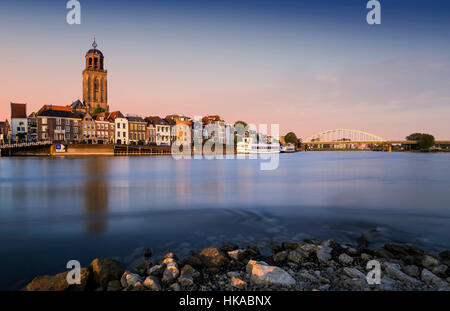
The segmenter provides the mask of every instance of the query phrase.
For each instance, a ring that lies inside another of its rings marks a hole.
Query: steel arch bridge
[[[371,144],[387,142],[384,138],[383,138],[371,133],[359,130],[349,129],[335,129],[333,130],[327,130],[312,136],[303,142],[306,143],[320,143],[324,144],[329,143],[346,143],[350,142],[365,143],[373,143]]]

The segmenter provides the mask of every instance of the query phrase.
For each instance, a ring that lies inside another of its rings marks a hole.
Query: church
[[[103,112],[109,113],[109,107],[107,103],[107,70],[104,69],[104,54],[97,48],[97,44],[95,38],[91,49],[85,54],[85,68],[82,74],[83,103],[79,100],[75,101],[71,106],[73,111],[92,114]]]

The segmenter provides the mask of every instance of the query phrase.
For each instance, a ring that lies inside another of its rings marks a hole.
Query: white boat
[[[250,137],[244,137],[242,141],[237,143],[237,153],[242,154],[261,154],[276,153],[280,153],[280,146],[279,142],[273,143],[253,143],[252,138]]]
[[[284,145],[282,145],[281,148],[281,152],[286,153],[296,152],[296,148],[294,144],[288,143],[290,144]]]

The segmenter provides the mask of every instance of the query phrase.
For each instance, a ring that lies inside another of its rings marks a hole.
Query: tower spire
[[[97,45],[95,36],[94,35],[94,40],[92,44],[92,46],[95,50],[96,49],[98,45]]]

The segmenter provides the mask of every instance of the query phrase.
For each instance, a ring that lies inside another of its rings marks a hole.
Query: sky
[[[304,139],[325,130],[343,128],[365,130],[387,139],[401,139],[413,132],[427,132],[439,139],[450,139],[450,2],[441,0],[381,0],[381,25],[369,25],[366,21],[368,0],[298,0],[294,1],[200,0],[123,1],[81,0],[81,25],[69,25],[66,21],[66,0],[1,0],[0,6],[0,120],[10,117],[10,102],[26,102],[29,114],[45,104],[68,105],[82,96],[82,73],[85,53],[90,49],[94,36],[105,57],[105,66],[108,71],[108,102],[110,109],[143,116],[181,114],[190,116],[221,115],[228,124],[240,119],[255,124],[280,124],[281,135],[291,130]]]

